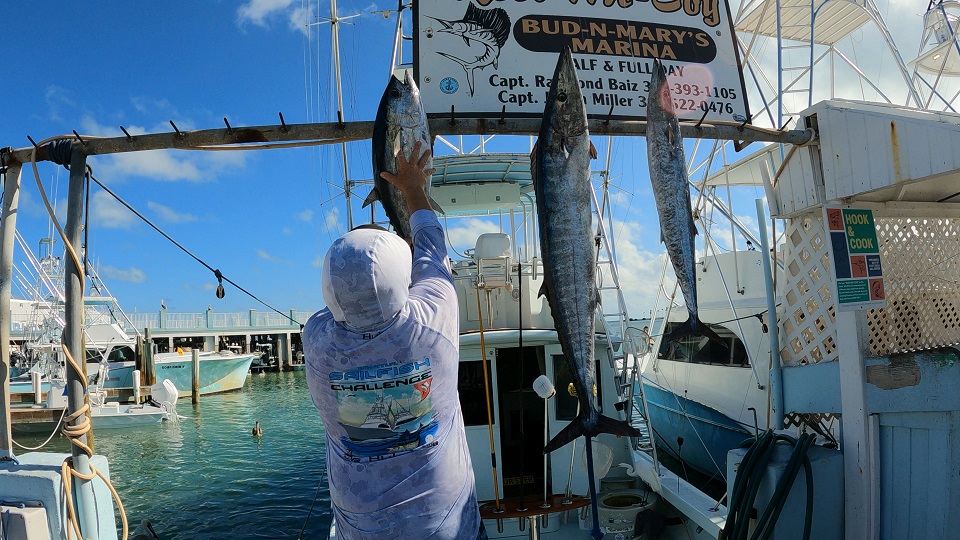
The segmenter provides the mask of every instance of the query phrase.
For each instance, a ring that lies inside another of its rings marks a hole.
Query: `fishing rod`
[[[482,309],[479,282],[477,288],[478,321],[479,325],[481,353],[482,354],[481,361],[484,377],[484,386],[488,424],[489,441],[491,460],[493,475],[492,475],[495,499],[495,506],[494,513],[503,513],[500,501],[496,451],[494,439],[492,411],[490,395],[490,379],[487,366]]]

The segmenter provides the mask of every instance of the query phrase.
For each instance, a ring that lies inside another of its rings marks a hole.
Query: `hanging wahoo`
[[[590,140],[585,106],[570,49],[565,47],[560,55],[547,98],[538,140],[531,156],[531,171],[535,186],[541,248],[544,264],[544,283],[539,294],[547,297],[564,357],[573,380],[580,406],[578,416],[545,446],[544,453],[552,452],[581,436],[586,436],[589,482],[593,503],[594,525],[593,538],[603,537],[598,524],[591,438],[601,433],[638,437],[640,432],[623,421],[601,415],[597,409],[594,380],[595,313],[599,298],[596,282],[596,259],[592,226],[592,188],[590,178],[590,160],[597,157],[597,151]]]
[[[661,240],[665,245],[684,297],[689,319],[664,337],[667,342],[675,341],[687,335],[703,335],[727,348],[727,343],[705,324],[699,320],[698,313],[695,264],[695,238],[697,231],[693,219],[683,144],[664,65],[659,60],[655,60],[649,90],[647,105],[647,129],[646,133],[649,171],[661,226]]]

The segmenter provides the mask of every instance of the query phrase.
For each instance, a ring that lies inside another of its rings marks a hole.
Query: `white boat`
[[[151,388],[151,397],[149,401],[141,404],[124,404],[106,401],[106,392],[101,388],[94,387],[90,389],[91,420],[95,429],[107,429],[131,427],[154,424],[164,421],[177,422],[180,418],[176,411],[176,405],[179,394],[173,383],[169,379],[165,379]]]
[[[641,357],[642,380],[656,443],[668,454],[710,477],[725,478],[727,452],[767,427],[767,401],[768,371],[765,367],[770,355],[769,335],[765,325],[767,306],[759,251],[749,250],[706,256],[697,266],[700,318],[729,344],[726,349],[705,338],[689,337],[677,344],[655,340],[659,346]],[[657,336],[669,333],[673,326],[687,320],[687,310],[681,306],[672,310],[665,328],[660,319]],[[725,279],[730,279],[739,289],[728,297]]]
[[[106,388],[129,388],[133,386],[133,372],[137,367],[135,348],[136,344],[118,325],[114,324],[92,325],[86,329],[87,341],[88,378],[95,377],[102,362],[109,366],[105,380],[96,382]],[[258,355],[254,353],[237,353],[229,349],[221,351],[200,351],[200,395],[232,391],[242,388],[246,381],[251,364]],[[177,352],[153,353],[155,376],[157,380],[170,379],[180,392],[192,392],[192,352],[178,348]]]

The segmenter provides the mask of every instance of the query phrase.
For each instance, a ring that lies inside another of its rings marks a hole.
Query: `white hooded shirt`
[[[328,307],[312,316],[303,330],[308,386],[326,429],[328,477],[339,539],[407,538],[446,539],[476,538],[480,523],[470,459],[457,392],[459,313],[452,276],[445,264],[447,258],[442,228],[431,210],[420,210],[410,217],[414,250],[393,233],[368,229],[353,230],[334,242],[324,260],[322,290]]]

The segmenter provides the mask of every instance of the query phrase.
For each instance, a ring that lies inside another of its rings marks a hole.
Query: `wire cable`
[[[92,174],[92,168],[91,170],[90,177],[96,184],[156,231],[184,252],[203,266],[212,272],[218,281],[218,287],[217,294],[218,298],[222,298],[224,294],[223,289],[222,282],[225,281],[269,309],[284,317],[294,323],[303,326],[300,322],[271,306],[230,279],[223,275],[219,269],[215,269],[194,254],[167,234],[106,186]]]

